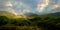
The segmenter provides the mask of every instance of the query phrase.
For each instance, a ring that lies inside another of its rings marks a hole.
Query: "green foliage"
[[[4,16],[0,16],[0,26],[3,25],[7,24],[9,19],[8,18]]]
[[[2,25],[9,26],[36,26],[40,28],[41,27],[46,28],[48,30],[50,30],[47,28],[50,28],[50,29],[53,28],[54,29],[58,27],[59,29],[60,27],[60,15],[59,17],[57,13],[57,15],[53,14],[54,15],[50,14],[52,15],[49,14],[45,15],[34,15],[36,16],[33,15],[29,17],[35,17],[33,18],[28,18],[27,20],[23,18],[20,18],[12,19],[5,16],[0,16],[0,26],[4,26]]]

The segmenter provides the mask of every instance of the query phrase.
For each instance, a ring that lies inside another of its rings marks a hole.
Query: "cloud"
[[[51,0],[49,6],[48,8],[47,6],[47,11],[51,13],[51,12],[55,12],[58,11],[59,13],[59,10],[56,10],[60,8],[60,2],[59,4],[60,0]]]
[[[27,4],[23,2],[20,2],[16,1],[12,3],[15,3],[11,5],[13,5],[12,8],[12,10],[13,8],[15,12],[19,15],[24,15],[25,13],[29,13],[31,11],[31,7]]]
[[[8,0],[0,0],[0,11],[6,11],[5,8],[6,10],[6,6],[5,5]]]
[[[16,12],[13,8],[12,10],[13,4],[9,1],[7,1],[5,5],[7,9],[7,11],[12,13],[16,15],[18,14]]]
[[[60,6],[58,4],[54,4],[56,5],[51,6],[48,11],[52,13],[53,12],[59,12],[60,10],[59,11]]]
[[[12,7],[14,5],[10,4],[12,3],[8,1],[6,4],[7,7]]]
[[[59,5],[55,5],[51,8],[54,9],[60,7]]]
[[[59,4],[60,6],[60,3],[58,1],[60,0],[50,0],[49,3],[44,9],[42,13],[44,12],[45,13],[52,13],[54,10],[55,12],[58,11],[58,12],[60,11],[55,9],[60,8]]]
[[[16,2],[12,1],[7,1],[5,5],[6,7],[6,9],[7,11],[12,13],[16,15],[24,15],[24,14],[29,12],[30,8],[28,5],[22,2],[14,1]]]
[[[17,12],[13,9],[12,8],[8,8],[8,12],[12,13],[16,15],[18,15]]]
[[[42,12],[44,8],[48,5],[49,1],[50,0],[43,0],[42,3],[37,5],[37,8],[39,12]],[[41,1],[42,0],[40,0],[40,1]]]
[[[17,15],[25,14],[26,13],[31,13],[29,12],[34,13],[38,13],[36,14],[40,13],[43,14],[41,13],[45,12],[43,13],[48,12],[56,11],[56,9],[60,8],[59,4],[60,6],[60,0],[0,0],[1,4],[0,2],[0,12],[2,10],[3,11],[7,11],[13,13]],[[57,9],[57,11],[58,11],[58,10]]]

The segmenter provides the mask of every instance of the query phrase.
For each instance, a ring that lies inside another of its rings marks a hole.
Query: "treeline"
[[[11,19],[5,16],[0,16],[0,26],[34,26],[32,27],[37,26],[39,29],[41,27],[45,29],[43,30],[47,29],[45,30],[60,30],[60,16],[50,16],[44,15],[46,16],[41,16],[35,15],[37,16],[33,16],[35,17],[30,19],[29,17],[27,20],[23,18]]]

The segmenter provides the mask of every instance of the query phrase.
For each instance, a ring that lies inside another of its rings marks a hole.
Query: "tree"
[[[7,24],[9,19],[5,16],[0,16],[0,26]]]

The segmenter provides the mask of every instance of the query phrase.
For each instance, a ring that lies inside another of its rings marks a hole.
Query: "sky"
[[[0,0],[0,11],[7,11],[15,14],[16,15],[23,15],[27,13],[33,13],[40,14],[49,13],[60,12],[60,0]]]

